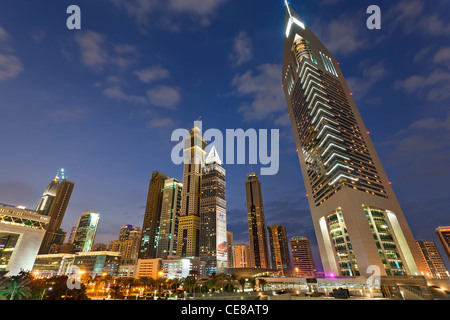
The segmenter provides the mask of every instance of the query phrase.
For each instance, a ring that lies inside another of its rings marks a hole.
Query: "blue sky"
[[[148,185],[152,172],[158,170],[177,179],[182,179],[182,167],[172,164],[170,154],[175,143],[170,141],[172,130],[189,127],[201,115],[204,129],[280,129],[280,171],[276,176],[261,176],[267,224],[286,225],[288,236],[303,235],[311,239],[316,260],[321,268],[311,219],[281,84],[281,71],[284,23],[284,3],[280,0],[168,0],[110,0],[78,1],[1,1],[0,8],[0,145],[3,152],[0,161],[0,202],[34,208],[46,186],[60,168],[64,167],[70,180],[77,183],[62,226],[67,232],[73,227],[82,212],[95,209],[102,214],[96,241],[106,243],[117,238],[120,227],[125,224],[142,225]],[[433,229],[439,225],[449,225],[450,135],[450,22],[444,13],[449,11],[449,1],[435,0],[432,5],[422,0],[398,1],[290,0],[292,7],[339,61],[376,148],[416,239],[437,240]],[[228,229],[234,233],[235,242],[248,243],[244,182],[250,165],[225,165],[227,173]],[[82,13],[82,31],[66,29],[66,8],[72,4],[80,6]],[[380,5],[382,15],[382,30],[366,29],[366,8],[372,4]]]

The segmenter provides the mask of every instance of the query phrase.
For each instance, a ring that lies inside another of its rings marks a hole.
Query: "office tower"
[[[286,20],[282,82],[303,176],[323,266],[326,274],[348,276],[369,275],[368,266],[374,266],[380,268],[381,275],[418,275],[426,269],[412,234],[375,150],[337,61],[286,2]]]
[[[250,248],[248,245],[242,244],[232,245],[233,259],[233,264],[232,268],[250,268],[251,263],[250,262]]]
[[[200,218],[202,175],[205,163],[205,153],[206,143],[201,134],[201,131],[196,122],[189,136],[185,140],[185,146],[184,151],[185,159],[184,164],[183,183],[181,211],[179,221],[178,234],[177,255],[183,257],[190,257],[192,256],[199,257],[200,251],[200,229],[201,225]]]
[[[227,248],[228,248],[227,252],[227,256],[228,262],[227,264],[228,268],[233,268],[233,252],[232,248],[233,244],[233,233],[229,231],[227,231]]]
[[[158,235],[161,211],[162,199],[162,190],[164,185],[164,181],[170,177],[157,171],[154,171],[149,186],[143,226],[141,244],[139,255],[139,259],[155,258],[156,254],[156,242]]]
[[[119,240],[127,240],[131,232],[132,231],[134,230],[134,226],[132,225],[125,225],[120,229],[119,236]]]
[[[182,191],[183,187],[182,183],[176,179],[167,179],[164,183],[160,223],[159,234],[156,257],[159,258],[165,258],[169,256],[175,256],[177,253],[178,227],[179,219],[181,208]]]
[[[222,162],[214,146],[213,145],[205,161],[206,165],[202,176],[200,216],[201,220],[200,243],[200,256],[202,260],[206,262],[206,274],[210,275],[214,273],[218,274],[222,272],[227,268],[228,260],[227,253],[228,249],[227,244],[227,224],[226,217],[225,178],[226,170],[221,166]]]
[[[290,244],[293,262],[293,275],[298,277],[317,276],[316,269],[314,263],[311,249],[310,245],[310,241],[305,237],[300,236],[296,236],[290,239]]]
[[[100,215],[98,212],[93,211],[83,212],[78,221],[77,230],[74,240],[72,251],[74,253],[82,252],[83,253],[90,252],[94,243],[99,221]]]
[[[47,189],[51,188],[52,192],[56,189],[56,196],[52,201],[49,197],[46,201],[51,201],[51,206],[48,210],[48,216],[50,217],[50,221],[46,228],[46,233],[42,242],[39,252],[39,254],[44,254],[48,253],[52,244],[62,244],[60,243],[56,243],[60,237],[59,230],[63,219],[75,184],[65,179],[64,175],[62,175],[62,181],[59,180],[57,188],[55,186],[56,178],[52,181]],[[38,209],[42,208],[41,207],[45,208],[48,206],[43,204],[44,202],[40,201],[42,202],[40,206],[38,204]],[[60,172],[64,173],[63,168]],[[46,209],[41,212],[47,212]]]
[[[133,261],[135,262],[138,258],[142,234],[142,233],[139,227],[134,228],[132,225],[124,225],[120,230],[119,235],[119,239],[111,242],[109,246],[109,251],[121,253],[121,263],[125,261]]]
[[[245,183],[248,219],[249,238],[250,248],[251,268],[261,268],[263,269],[270,268],[267,240],[265,221],[261,184],[256,173],[251,173],[247,175],[248,179]]]
[[[268,230],[271,258],[272,268],[279,270],[278,275],[281,276],[291,276],[291,264],[290,260],[288,244],[286,234],[285,227],[280,225],[274,225],[268,226]]]
[[[417,240],[416,242],[418,246],[424,261],[428,267],[428,271],[427,274],[422,274],[428,278],[443,279],[449,279],[449,273],[436,246],[434,242],[430,241],[421,240]]]
[[[72,227],[72,228],[70,232],[68,242],[69,244],[73,244],[74,239],[76,232],[76,227]]]
[[[44,192],[42,197],[37,206],[35,210],[38,214],[44,215],[48,216],[53,202],[56,197],[57,192],[59,184],[59,171],[56,176],[50,183]]]
[[[50,222],[50,217],[38,214],[37,211],[33,211],[21,206],[16,207],[4,204],[0,204],[0,274],[6,270],[8,276],[18,275],[21,269],[31,271],[40,246],[45,234],[45,226]]]
[[[436,229],[436,233],[441,244],[450,262],[450,226],[446,226],[442,227],[441,226]]]

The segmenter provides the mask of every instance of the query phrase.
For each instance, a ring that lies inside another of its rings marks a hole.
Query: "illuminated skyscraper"
[[[297,236],[290,239],[290,243],[292,255],[293,263],[293,275],[301,277],[312,276],[317,276],[316,269],[314,263],[311,249],[310,242],[306,237]]]
[[[250,250],[248,245],[242,244],[232,245],[233,259],[233,266],[230,268],[250,268]]]
[[[375,150],[337,61],[286,2],[286,20],[282,82],[294,135],[324,270],[328,274],[353,276],[366,275],[369,266],[379,266],[382,275],[419,275],[421,271],[426,270],[412,234]]]
[[[438,227],[436,230],[437,235],[440,242],[442,246],[443,247],[449,261],[450,261],[450,226],[447,226],[443,227]]]
[[[181,208],[181,199],[183,186],[181,182],[176,179],[167,179],[164,184],[160,224],[156,258],[166,258],[169,256],[176,256],[177,252],[178,228],[179,219]]]
[[[288,246],[286,234],[285,227],[280,225],[273,225],[268,227],[268,232],[271,255],[272,268],[279,270],[278,275],[281,276],[291,276],[291,265]]]
[[[37,211],[50,217],[50,221],[46,228],[46,232],[39,251],[39,254],[47,254],[49,251],[52,244],[60,244],[62,230],[60,228],[63,219],[75,184],[65,179],[64,175],[62,174],[62,181],[59,180],[58,176],[51,182],[37,207]],[[61,169],[61,174],[64,173],[64,169]]]
[[[165,180],[170,178],[168,176],[157,171],[154,171],[149,186],[142,232],[141,246],[139,254],[139,259],[146,259],[155,258],[156,256],[157,241],[160,221],[162,198],[162,193]]]
[[[228,249],[227,244],[227,224],[226,217],[225,180],[225,169],[221,167],[222,162],[214,146],[213,146],[206,159],[206,165],[202,176],[201,201],[200,215],[201,219],[200,246],[200,256],[202,260],[206,262],[206,274],[210,275],[214,273],[218,274],[224,271],[227,266],[228,261],[227,256]]]
[[[270,267],[267,239],[262,193],[261,187],[261,183],[258,179],[257,174],[253,173],[247,174],[248,180],[245,181],[246,193],[249,237],[250,249],[250,267],[253,268],[269,269]]]
[[[423,259],[428,267],[429,271],[428,273],[423,275],[428,278],[443,279],[449,279],[449,273],[436,246],[435,242],[422,240],[417,240],[417,244],[422,255]]]
[[[177,255],[183,257],[200,257],[200,230],[201,226],[200,217],[201,197],[202,175],[205,164],[205,153],[206,143],[201,134],[201,131],[196,122],[190,134],[185,140],[185,146],[184,151],[185,157],[184,166],[183,183],[181,211],[179,220],[178,235]]]
[[[72,249],[72,253],[78,253],[80,252],[85,253],[90,252],[94,243],[99,221],[100,215],[98,212],[93,211],[83,212],[78,221],[77,228]]]
[[[232,248],[233,244],[233,233],[229,231],[227,231],[227,244],[228,250],[227,254],[228,264],[228,268],[233,268],[233,252]]]

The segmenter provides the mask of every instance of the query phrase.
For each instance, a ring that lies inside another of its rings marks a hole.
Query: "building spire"
[[[213,145],[206,159],[206,164],[219,163],[217,164],[222,165],[222,162],[220,158],[214,145]]]

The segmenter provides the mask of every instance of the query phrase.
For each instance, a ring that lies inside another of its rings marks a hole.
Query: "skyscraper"
[[[162,204],[160,223],[159,234],[156,257],[165,259],[169,256],[175,256],[177,252],[178,228],[179,219],[181,208],[181,199],[183,186],[181,182],[176,179],[167,179],[164,184]]]
[[[450,261],[450,226],[447,226],[443,227],[438,227],[436,230],[437,235],[440,242],[442,246],[443,247],[449,261]]]
[[[185,156],[183,180],[182,203],[179,221],[177,255],[183,257],[199,257],[200,253],[200,230],[201,226],[200,217],[202,175],[205,164],[205,153],[206,143],[201,134],[201,131],[196,122],[189,136],[185,140],[185,145],[184,152]]]
[[[135,227],[131,225],[124,225],[120,230],[119,239],[111,242],[109,246],[109,250],[115,252],[121,252],[121,262],[126,261],[137,261],[140,246],[140,242],[142,235],[142,233],[139,227]]]
[[[261,182],[258,180],[258,176],[254,172],[247,175],[248,179],[245,183],[246,191],[249,236],[250,250],[250,257],[251,261],[250,266],[253,268],[261,268],[263,269],[270,268],[265,221],[264,210],[261,186]]]
[[[316,270],[314,263],[311,249],[310,245],[310,241],[305,237],[300,236],[296,236],[292,238],[291,237],[290,241],[293,263],[293,275],[300,277],[315,276],[317,275]]]
[[[286,2],[286,20],[282,82],[312,216],[324,270],[327,274],[355,276],[366,275],[369,266],[379,266],[382,275],[419,275],[421,271],[427,269],[424,265],[412,234],[375,150],[337,61]]]
[[[61,243],[55,243],[61,239],[60,235],[62,231],[60,227],[66,211],[75,184],[67,180],[62,176],[63,181],[59,181],[58,175],[50,184],[44,193],[43,197],[37,207],[38,212],[43,212],[41,213],[50,216],[50,221],[46,228],[46,232],[39,251],[39,254],[47,254],[49,251],[52,244],[63,244]],[[64,172],[62,168],[60,172]],[[53,194],[55,195],[53,199]]]
[[[128,240],[130,233],[135,229],[133,225],[125,225],[120,229],[119,236],[119,240]]]
[[[93,211],[83,212],[78,221],[77,228],[72,249],[72,253],[78,253],[80,252],[85,253],[90,252],[94,243],[99,221],[100,215],[98,212]]]
[[[214,146],[213,146],[206,159],[206,165],[202,176],[201,197],[201,204],[200,213],[201,221],[200,244],[200,256],[202,260],[206,262],[206,274],[210,275],[213,273],[222,273],[227,266],[228,261],[227,256],[228,249],[227,244],[226,198],[225,200],[225,169],[221,167],[222,162]]]
[[[232,245],[233,257],[233,264],[232,268],[250,268],[251,263],[250,262],[250,249],[248,245],[242,244]]]
[[[144,219],[142,233],[141,245],[139,255],[139,259],[147,259],[156,257],[157,240],[160,220],[162,200],[162,192],[165,180],[170,178],[168,176],[157,171],[153,172],[153,173],[150,181]]]
[[[449,273],[436,246],[434,242],[430,241],[421,240],[417,240],[417,244],[422,255],[423,259],[428,267],[429,271],[425,276],[429,277],[427,278],[445,279],[449,278]]]
[[[271,258],[272,268],[279,270],[278,275],[281,276],[291,276],[291,265],[288,246],[286,234],[285,227],[280,225],[274,225],[268,226],[268,230]]]
[[[227,254],[228,264],[228,268],[233,268],[233,252],[232,248],[233,244],[233,233],[229,231],[227,231],[227,244],[228,250]]]

